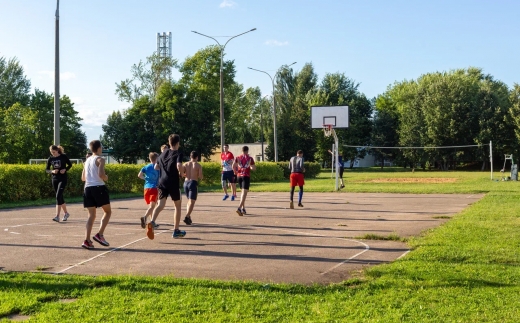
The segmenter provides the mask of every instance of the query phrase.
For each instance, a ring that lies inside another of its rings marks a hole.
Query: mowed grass
[[[487,193],[484,198],[458,214],[441,226],[408,240],[412,251],[403,258],[389,264],[372,267],[342,283],[328,286],[268,285],[251,282],[228,282],[162,277],[147,277],[123,276],[97,277],[24,273],[0,273],[0,316],[16,313],[31,315],[30,322],[300,322],[518,322],[520,315],[519,297],[520,289],[520,182],[490,182],[489,173],[474,172],[402,172],[390,169],[381,173],[372,170],[345,172],[346,190],[352,192],[419,193]],[[458,178],[455,182],[438,183],[404,182],[377,183],[376,178]],[[324,173],[321,178],[306,181],[305,191],[331,191],[330,174]],[[287,182],[254,184],[252,191],[260,188],[287,191]],[[70,303],[61,303],[60,299],[77,299]]]

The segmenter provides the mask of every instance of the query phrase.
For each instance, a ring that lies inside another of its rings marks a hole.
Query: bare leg
[[[155,222],[159,214],[164,208],[166,204],[167,198],[167,197],[160,199],[158,204],[157,205],[154,209],[152,213],[152,220],[155,224]]]
[[[85,240],[90,241],[91,234],[93,226],[96,216],[96,208],[94,207],[88,207],[87,209],[89,214],[88,215],[88,219],[86,225],[86,231]]]
[[[187,209],[186,217],[190,217],[194,207],[196,200],[190,199],[189,199],[188,198]]]
[[[60,217],[59,216],[61,211],[61,205],[56,205],[56,216]]]
[[[146,219],[147,221],[148,219],[148,217],[152,215],[153,211],[155,208],[157,203],[155,202],[150,202],[149,206],[144,216]]]
[[[181,217],[181,200],[175,200],[174,203],[175,208],[174,219],[174,230],[178,230]]]
[[[245,201],[247,196],[248,190],[246,189],[242,189],[241,191],[241,195],[239,208],[245,208]]]
[[[111,205],[109,204],[105,204],[107,205],[103,205],[102,208],[104,212],[103,216],[101,220],[99,232],[100,235],[103,235],[104,231],[106,227],[109,222],[111,215]]]
[[[63,209],[64,213],[69,213],[67,211],[66,204],[65,203],[61,205],[62,211]]]
[[[236,183],[231,183],[232,191],[232,193],[235,197],[236,195]]]

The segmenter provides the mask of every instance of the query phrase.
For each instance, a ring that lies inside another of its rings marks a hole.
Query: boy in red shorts
[[[291,158],[289,164],[289,168],[291,172],[290,177],[290,184],[291,188],[290,195],[290,208],[294,209],[293,197],[294,195],[295,187],[299,185],[299,199],[298,206],[303,208],[302,199],[303,195],[304,177],[305,168],[304,167],[304,161],[303,154],[302,150],[298,150],[297,155]]]
[[[145,214],[141,219],[141,228],[145,229],[148,217],[151,217],[153,210],[156,206],[158,195],[158,191],[157,186],[160,173],[159,171],[154,169],[154,166],[158,157],[158,154],[154,152],[150,152],[149,155],[150,164],[143,167],[138,174],[138,177],[145,181],[144,188],[144,198],[147,205],[149,206]]]

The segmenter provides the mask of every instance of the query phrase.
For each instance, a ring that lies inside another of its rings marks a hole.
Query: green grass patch
[[[354,274],[352,278],[341,283],[327,286],[310,286],[245,282],[229,282],[163,277],[121,276],[97,277],[70,275],[52,275],[40,273],[0,273],[0,317],[18,313],[31,316],[31,322],[289,322],[517,322],[520,315],[518,300],[520,291],[520,182],[490,182],[489,173],[453,172],[414,172],[412,176],[458,178],[452,183],[404,183],[400,182],[376,183],[371,178],[410,177],[412,173],[386,168],[384,172],[354,170],[345,172],[346,192],[418,193],[486,193],[485,197],[461,212],[438,228],[429,230],[407,242],[412,250],[408,255],[392,263],[373,267]],[[330,174],[323,173],[317,179],[306,181],[306,191],[332,191]],[[251,190],[288,191],[288,182],[256,183]],[[60,299],[78,299],[72,303],[62,303]]]
[[[401,237],[395,233],[390,234],[385,236],[371,233],[368,233],[361,236],[357,236],[353,238],[355,239],[370,240],[377,240],[394,241],[407,242],[408,238]]]

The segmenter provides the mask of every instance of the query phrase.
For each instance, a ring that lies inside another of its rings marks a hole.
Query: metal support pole
[[[335,144],[332,144],[331,165],[331,178],[333,178],[334,170],[335,162],[334,164],[335,154]]]
[[[55,78],[54,101],[54,144],[59,146],[60,142],[60,79],[59,56],[59,0],[57,0],[57,4],[55,16],[56,17],[55,24]]]
[[[491,174],[491,180],[493,180],[493,162],[492,145],[492,141],[490,141],[490,158]]]
[[[339,146],[338,138],[336,134],[334,129],[332,129],[332,133],[334,137],[335,143],[335,152],[334,150],[336,162],[337,164],[339,161],[339,154],[338,150]],[[338,165],[336,165],[335,180],[335,191],[338,191],[339,189],[339,169]]]
[[[260,119],[261,133],[261,145],[262,163],[264,160],[264,143],[263,126],[263,114],[262,109],[263,111],[263,105],[261,105],[260,108],[260,113],[261,121]]]

